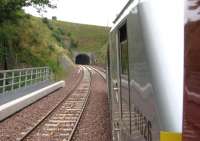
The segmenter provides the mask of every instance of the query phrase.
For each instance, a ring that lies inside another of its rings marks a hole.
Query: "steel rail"
[[[106,80],[106,76],[105,72],[99,70],[91,66],[86,66],[92,69],[96,72],[105,80]],[[105,76],[102,74],[103,72],[105,75]]]
[[[71,94],[68,95],[64,98],[63,99],[60,103],[56,104],[53,109],[46,114],[43,118],[36,123],[34,127],[29,130],[26,134],[23,134],[25,135],[18,140],[20,141],[24,141],[36,128],[40,125],[42,125],[40,124],[44,122],[43,121],[49,117],[55,110],[56,112],[57,107],[58,109],[70,95]],[[81,82],[82,78],[83,80],[83,74],[80,80],[78,80],[78,84],[73,87],[69,90],[69,93],[73,94],[72,93],[74,92]]]
[[[83,115],[84,111],[85,110],[88,103],[88,101],[91,91],[91,86],[92,78],[92,74],[90,70],[85,66],[81,66],[86,68],[87,68],[87,69],[90,73],[90,82],[89,86],[90,84],[87,96],[83,106],[80,114],[76,123],[70,136],[68,139],[68,141],[71,141],[73,138],[75,132],[81,119]]]

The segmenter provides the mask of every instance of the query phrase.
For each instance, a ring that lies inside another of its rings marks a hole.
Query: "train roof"
[[[129,0],[122,10],[120,12],[113,22],[114,25],[113,26],[111,30],[111,31],[117,27],[121,22],[131,11],[139,2],[141,0]]]
[[[116,23],[118,19],[122,16],[124,12],[130,5],[134,0],[129,0],[122,10],[121,11],[117,16],[113,22],[114,23]]]

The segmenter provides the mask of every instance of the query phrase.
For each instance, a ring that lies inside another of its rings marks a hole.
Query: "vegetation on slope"
[[[78,24],[66,22],[59,21],[53,20],[54,21],[50,22],[58,28],[62,29],[64,33],[67,33],[68,39],[68,46],[70,50],[70,51],[74,52],[78,51],[79,52],[86,52],[94,53],[97,59],[97,64],[105,64],[106,48],[107,48],[108,40],[108,33],[110,29],[111,28],[98,26],[90,25]]]
[[[39,18],[34,17],[30,16],[26,16],[22,18],[16,23],[6,23],[2,24],[0,28],[0,32],[2,36],[0,44],[1,48],[0,52],[1,60],[2,65],[4,65],[4,69],[9,69],[28,67],[49,66],[57,76],[64,76],[61,74],[66,73],[63,69],[62,65],[59,62],[61,56],[66,56],[67,59],[69,54],[70,54],[68,50],[63,48],[54,36],[53,33],[57,31],[53,31],[49,30],[48,26]],[[65,60],[68,62],[69,67],[73,67],[73,64],[70,59]],[[6,37],[4,35],[9,36],[5,38]],[[5,68],[5,64],[6,64],[6,68]]]
[[[63,69],[59,62],[60,62],[60,56],[66,56],[69,67],[74,66],[72,62],[69,58],[73,59],[73,52],[79,51],[84,52],[91,52],[95,54],[97,59],[97,64],[104,64],[105,60],[107,44],[107,40],[108,28],[95,26],[85,25],[63,22],[55,20],[49,20],[45,18],[42,19],[21,13],[21,17],[18,21],[14,22],[4,22],[0,27],[0,51],[1,63],[5,65],[5,60],[6,58],[7,68],[9,69],[27,67],[33,67],[49,65],[56,75],[62,76]],[[6,55],[6,57],[3,56]]]
[[[30,2],[28,5],[39,5],[38,10],[41,10],[43,6],[47,5],[51,7],[54,5],[50,5],[49,0],[40,0],[42,1],[34,0],[22,0],[16,1],[9,0],[5,1],[0,1],[0,17],[0,69],[11,69],[29,67],[49,66],[53,71],[56,75],[57,80],[65,76],[63,75],[68,73],[66,71],[72,70],[74,66],[72,60],[74,51],[95,53],[97,59],[97,63],[101,64],[105,64],[105,53],[107,45],[106,44],[107,40],[108,28],[96,26],[77,24],[67,22],[57,21],[56,17],[53,17],[51,21],[46,18],[40,18],[34,17],[24,13],[22,7],[27,5],[23,2]],[[12,6],[13,10],[10,10]]]
[[[24,11],[21,9],[24,7],[30,6],[34,6],[37,10],[38,12],[45,11],[45,7],[54,8],[56,8],[56,5],[51,3],[54,0],[0,0],[0,23],[3,23],[4,21],[8,21],[8,20],[13,22],[14,21],[18,20],[19,17],[21,17],[21,14],[18,14]]]

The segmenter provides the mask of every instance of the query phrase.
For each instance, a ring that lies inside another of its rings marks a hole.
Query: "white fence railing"
[[[51,79],[51,72],[49,68],[50,67],[39,67],[35,68],[28,68],[22,69],[8,70],[4,70],[0,71],[0,93],[5,93],[9,92],[22,88],[28,87],[35,84],[43,81],[47,81]]]

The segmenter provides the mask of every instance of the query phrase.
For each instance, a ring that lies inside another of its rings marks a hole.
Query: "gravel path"
[[[1,122],[0,123],[0,141],[14,141],[23,136],[24,132],[28,132],[26,131],[31,127],[47,113],[58,103],[67,95],[68,95],[72,87],[74,87],[79,81],[82,77],[82,71],[81,73],[77,67],[76,69],[73,73],[66,81],[66,87],[62,89],[58,90],[51,94],[47,96],[33,104],[24,109],[7,119]]]
[[[111,129],[110,116],[108,102],[107,94],[106,89],[106,84],[104,80],[96,73],[93,75],[91,94],[89,98],[89,102],[83,115],[78,128],[74,135],[73,141],[111,141]]]

